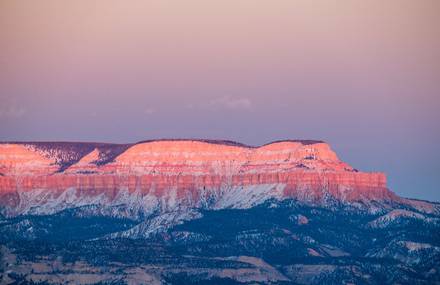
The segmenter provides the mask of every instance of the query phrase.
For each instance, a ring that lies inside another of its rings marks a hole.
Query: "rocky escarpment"
[[[194,140],[158,140],[129,144],[73,143],[0,143],[0,202],[3,214],[9,216],[32,213],[51,213],[71,207],[97,204],[105,207],[124,206],[137,209],[136,215],[179,208],[210,208],[249,207],[271,198],[279,199],[293,198],[306,203],[323,205],[338,203],[377,208],[398,203],[402,203],[429,211],[437,211],[429,205],[419,202],[415,204],[408,200],[399,198],[386,187],[386,176],[382,173],[370,173],[360,172],[338,158],[327,143],[319,141],[280,141],[257,147],[226,141]]]
[[[0,143],[0,272],[0,284],[25,284],[39,282],[50,284],[112,284],[116,283],[189,284],[437,284],[440,280],[440,204],[431,202],[401,198],[388,189],[385,174],[361,172],[340,160],[326,143],[319,141],[279,141],[257,147],[226,141],[186,140],[161,140],[126,144],[76,143]]]

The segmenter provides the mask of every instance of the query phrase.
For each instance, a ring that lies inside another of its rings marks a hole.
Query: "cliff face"
[[[251,147],[227,141],[165,140],[123,145],[91,143],[0,143],[0,254],[6,262],[0,262],[6,274],[0,274],[0,284],[21,284],[38,280],[56,284],[73,282],[138,283],[142,280],[154,284],[210,283],[273,284],[430,284],[440,280],[440,204],[400,198],[387,189],[385,174],[360,172],[340,160],[326,143],[315,141],[285,141],[272,143],[259,147]]]
[[[392,202],[400,199],[387,189],[385,175],[381,173],[367,173],[359,172],[346,163],[342,162],[326,143],[315,141],[283,141],[271,143],[260,147],[251,147],[235,143],[222,141],[178,140],[162,140],[143,142],[130,145],[79,143],[0,143],[0,202],[7,215],[26,213],[32,209],[40,208],[63,207],[86,204],[98,197],[99,203],[115,203],[121,199],[121,193],[129,197],[136,196],[141,208],[146,202],[139,201],[139,197],[155,201],[155,207],[166,208],[185,205],[189,207],[213,206],[217,207],[226,200],[249,199],[254,202],[259,199],[292,197],[304,202],[323,203],[331,199],[343,202]]]

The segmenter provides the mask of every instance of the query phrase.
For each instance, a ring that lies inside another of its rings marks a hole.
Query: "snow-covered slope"
[[[327,143],[319,141],[300,141],[296,140],[280,141],[257,147],[252,147],[228,141],[184,140],[157,140],[124,145],[92,143],[0,143],[0,201],[1,213],[8,217],[27,214],[34,215],[47,215],[74,208],[81,209],[80,214],[129,218],[135,220],[155,219],[159,222],[173,224],[197,216],[194,212],[205,209],[250,208],[269,200],[295,199],[302,204],[323,206],[329,208],[342,205],[358,210],[385,213],[397,207],[430,214],[439,213],[439,206],[431,203],[400,198],[387,188],[385,174],[360,172],[339,159]],[[152,220],[138,226],[144,234],[156,227]],[[376,226],[386,223],[388,217],[383,217],[383,221],[378,221]]]
[[[79,283],[99,283],[206,284],[257,284],[437,284],[440,280],[440,207],[438,203],[401,198],[388,189],[385,174],[360,172],[339,159],[328,144],[318,141],[280,141],[257,147],[252,147],[228,141],[186,140],[160,140],[121,145],[94,143],[0,143],[0,260],[0,284],[39,282],[54,284]]]

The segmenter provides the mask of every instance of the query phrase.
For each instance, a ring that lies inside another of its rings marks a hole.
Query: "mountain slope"
[[[244,146],[238,143],[189,140],[162,140],[145,142],[129,145],[118,145],[91,143],[0,143],[0,203],[3,215],[12,216],[29,213],[38,214],[53,213],[72,206],[81,206],[100,202],[106,205],[129,203],[128,201],[119,201],[122,197],[127,200],[145,199],[151,202],[143,212],[148,213],[151,208],[158,207],[168,209],[181,205],[192,207],[200,207],[225,201],[231,190],[237,195],[252,196],[254,191],[248,189],[260,189],[266,197],[293,198],[306,202],[324,204],[330,197],[342,202],[367,203],[374,201],[382,203],[407,203],[386,188],[386,176],[381,173],[366,173],[360,172],[340,160],[327,144],[319,141],[281,141],[258,147]],[[429,208],[429,205],[412,205],[418,208]],[[227,203],[223,206],[234,206]]]
[[[256,148],[229,141],[195,140],[156,140],[129,144],[77,143],[0,143],[0,242],[1,264],[0,283],[45,282],[56,284],[75,283],[79,279],[81,284],[127,284],[251,284],[255,282],[275,284],[440,284],[440,204],[399,197],[387,188],[385,174],[360,172],[338,158],[327,143],[319,141],[279,140]]]
[[[30,216],[7,219],[0,228],[0,241],[4,245],[2,258],[9,260],[7,268],[13,274],[7,278],[18,280],[45,280],[55,284],[64,283],[74,277],[83,280],[97,280],[107,284],[126,284],[138,278],[159,284],[264,284],[435,284],[440,283],[440,223],[428,220],[436,217],[426,214],[426,220],[403,215],[398,217],[393,224],[383,224],[381,228],[371,227],[371,223],[381,219],[389,214],[374,214],[342,207],[331,209],[303,205],[295,200],[288,199],[283,201],[271,200],[249,209],[204,210],[187,221],[180,221],[167,229],[144,235],[147,231],[134,231],[148,223],[159,225],[165,220],[153,218],[140,222],[114,218],[82,216],[75,209],[48,216]],[[168,216],[167,224],[176,217],[169,214],[163,214],[159,217]],[[127,235],[114,236],[114,233],[131,233]]]

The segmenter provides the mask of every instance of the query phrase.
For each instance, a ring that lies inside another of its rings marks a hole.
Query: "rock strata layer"
[[[214,203],[230,192],[239,192],[240,196],[254,196],[253,187],[266,187],[265,195],[271,195],[278,198],[289,197],[309,202],[322,203],[330,199],[343,202],[374,201],[396,202],[399,198],[387,188],[385,174],[360,172],[338,158],[327,143],[316,141],[278,141],[257,148],[227,141],[183,140],[157,140],[123,145],[115,144],[81,143],[0,143],[0,203],[9,215],[26,212],[16,210],[23,207],[25,199],[35,193],[46,193],[50,199],[74,204],[78,201],[99,196],[110,202],[120,197],[121,190],[125,193],[153,197],[168,205],[175,204],[197,207],[210,201]],[[38,206],[45,205],[44,195],[39,194]],[[65,197],[61,196],[68,190],[76,192],[73,196]]]

